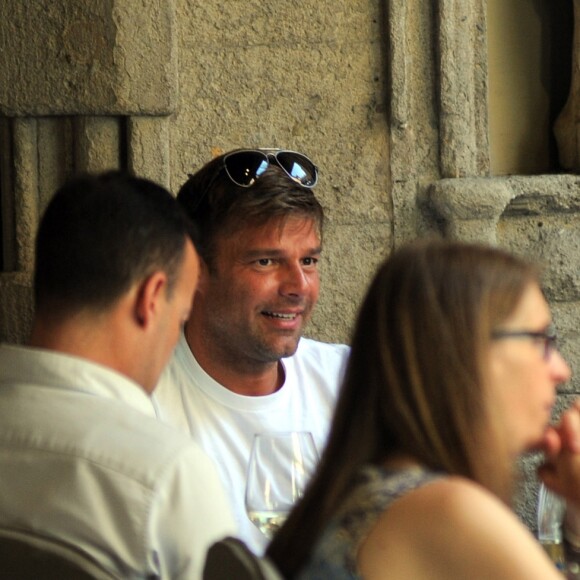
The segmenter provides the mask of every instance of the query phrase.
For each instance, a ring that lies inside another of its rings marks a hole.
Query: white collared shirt
[[[0,526],[29,529],[78,545],[105,566],[118,572],[125,578],[140,578],[151,575],[167,578],[200,578],[206,550],[211,543],[225,535],[236,533],[229,506],[213,464],[192,440],[157,422],[150,396],[131,380],[107,368],[82,359],[46,350],[3,345],[0,349]]]

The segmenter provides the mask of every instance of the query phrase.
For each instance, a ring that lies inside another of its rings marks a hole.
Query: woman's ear
[[[162,302],[167,300],[166,292],[167,288],[167,276],[165,272],[161,271],[157,271],[141,281],[137,291],[134,308],[136,320],[142,327],[148,327],[161,311]]]

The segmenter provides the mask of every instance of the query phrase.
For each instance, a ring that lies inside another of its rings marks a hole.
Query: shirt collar
[[[149,394],[137,383],[125,376],[107,367],[79,357],[50,350],[12,345],[0,345],[0,383],[28,383],[58,389],[73,390],[91,395],[120,401],[147,415],[154,417],[155,413]]]

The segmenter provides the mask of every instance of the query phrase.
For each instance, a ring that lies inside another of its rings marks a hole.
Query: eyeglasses
[[[557,347],[557,337],[556,333],[552,328],[545,331],[504,331],[500,330],[492,332],[492,339],[521,338],[528,338],[539,341],[543,341],[543,356],[544,360],[549,360],[551,354]]]
[[[318,169],[309,158],[302,154],[294,151],[273,149],[257,149],[253,150],[243,150],[235,151],[225,155],[223,159],[223,165],[228,176],[233,183],[242,187],[249,187],[264,174],[272,160],[293,180],[303,187],[310,188],[316,186],[318,175]]]

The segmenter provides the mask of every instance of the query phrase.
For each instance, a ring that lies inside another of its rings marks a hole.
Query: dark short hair
[[[259,226],[275,218],[284,218],[294,215],[301,215],[314,221],[321,237],[324,217],[323,209],[312,190],[301,186],[293,180],[279,167],[272,162],[266,171],[249,187],[241,187],[232,182],[225,171],[223,160],[227,153],[213,159],[194,174],[190,176],[178,192],[177,198],[188,216],[195,224],[199,232],[199,241],[198,250],[206,263],[211,263],[216,236],[232,233],[248,225]]]
[[[98,175],[85,175],[74,178],[62,186],[54,195],[47,207],[37,232],[34,289],[36,308],[59,315],[85,309],[104,310],[124,294],[132,285],[158,270],[166,272],[168,277],[167,293],[170,294],[178,277],[184,258],[186,240],[188,236],[195,242],[192,226],[171,194],[162,187],[150,181],[119,172],[108,172]]]

